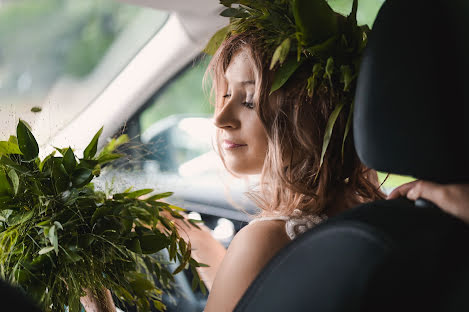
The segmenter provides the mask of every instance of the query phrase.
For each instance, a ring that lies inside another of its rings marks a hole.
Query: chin
[[[250,165],[245,163],[231,163],[227,162],[226,165],[226,169],[227,167],[228,171],[235,175],[239,176],[250,175],[257,175],[261,173],[262,169],[262,167]]]

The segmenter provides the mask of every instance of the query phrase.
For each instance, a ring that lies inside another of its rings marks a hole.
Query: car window
[[[156,93],[150,101],[149,100],[144,109],[138,116],[138,119],[141,135],[152,125],[156,122],[172,115],[179,114],[213,114],[213,107],[209,104],[208,95],[204,93],[204,88],[202,88],[202,82],[205,71],[210,60],[210,56],[202,55],[191,63]]]
[[[39,142],[44,143],[60,129],[72,120],[92,102],[160,29],[167,19],[168,13],[124,4],[111,0],[23,0],[0,2],[0,81],[1,137],[7,137],[14,132],[18,116],[32,125]]]
[[[213,153],[212,142],[215,128],[211,119],[213,108],[210,104],[209,97],[202,88],[202,83],[205,71],[210,60],[208,56],[203,55],[192,62],[152,96],[138,113],[131,119],[129,127],[136,128],[132,134],[134,142],[142,143],[136,151],[130,151],[133,157],[143,161],[143,166],[149,170],[153,169],[159,172],[183,175],[194,171],[192,164],[205,154]],[[198,169],[203,164],[199,161]],[[137,158],[136,153],[141,153]]]

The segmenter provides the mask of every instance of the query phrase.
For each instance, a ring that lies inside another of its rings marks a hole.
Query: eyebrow
[[[246,85],[251,85],[251,84],[255,85],[255,80],[245,80],[247,81],[243,81],[242,80],[241,85],[245,86]],[[223,75],[226,81],[228,80],[226,76],[226,73]]]

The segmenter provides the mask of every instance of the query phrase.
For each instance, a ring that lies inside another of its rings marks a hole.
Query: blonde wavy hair
[[[258,187],[248,192],[248,196],[262,209],[261,215],[291,215],[296,208],[308,214],[323,214],[332,215],[346,208],[365,202],[385,198],[379,187],[376,172],[364,166],[358,158],[353,143],[353,134],[350,132],[344,144],[344,157],[342,158],[343,139],[348,115],[351,105],[346,105],[336,121],[331,139],[322,164],[320,160],[324,135],[329,117],[340,98],[325,87],[316,91],[312,98],[307,95],[307,80],[311,73],[312,64],[303,64],[283,87],[269,96],[273,75],[269,68],[272,53],[263,50],[258,35],[254,33],[244,32],[230,37],[223,42],[211,60],[207,69],[205,78],[210,77],[212,81],[212,93],[215,97],[215,115],[222,104],[222,96],[215,96],[224,91],[226,84],[224,74],[234,54],[241,49],[249,51],[254,62],[256,79],[255,109],[266,131],[268,142],[268,148]],[[218,152],[228,171],[222,152]]]

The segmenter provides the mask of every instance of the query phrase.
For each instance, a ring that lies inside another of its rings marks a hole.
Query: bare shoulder
[[[263,221],[247,225],[237,234],[231,243],[215,279],[207,304],[205,311],[232,311],[236,304],[250,284],[271,258],[281,249],[291,241],[285,231],[285,221]]]
[[[266,244],[270,249],[275,248],[278,244],[280,248],[287,244],[290,240],[287,235],[285,229],[285,221],[277,220],[272,221],[265,221],[257,222],[250,224],[246,226],[240,231],[238,233],[233,240],[234,246],[240,243],[251,245],[256,249],[261,248]]]
[[[235,236],[228,249],[227,256],[230,256],[239,263],[252,270],[257,274],[270,259],[273,256],[283,247],[290,242],[290,240],[285,231],[285,221],[263,221],[247,225]]]

